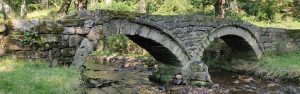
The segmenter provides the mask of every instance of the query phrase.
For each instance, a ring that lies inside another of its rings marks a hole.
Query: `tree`
[[[112,2],[112,0],[105,0],[106,7],[109,8]]]
[[[6,19],[7,19],[7,16],[4,2],[2,1],[4,0],[0,0],[1,10],[0,10],[3,15],[3,18]]]
[[[74,5],[77,11],[82,10],[87,10],[87,8],[88,0],[75,0]]]
[[[230,8],[232,13],[239,13],[238,5],[237,0],[230,0],[229,5]]]
[[[226,0],[217,0],[214,5],[215,11],[215,16],[222,18],[224,18],[225,12],[225,7],[224,9],[225,1]]]
[[[49,0],[42,0],[41,3],[43,7],[49,8]]]
[[[142,13],[147,13],[146,9],[146,5],[145,0],[140,0],[139,3],[139,12]]]
[[[294,17],[300,18],[300,1],[298,0],[293,0],[293,11],[294,9],[293,13]]]
[[[26,17],[27,13],[27,0],[22,0],[21,3],[21,10],[20,8],[21,12],[20,10],[20,16],[24,18]]]
[[[72,0],[64,0],[62,5],[58,12],[60,15],[60,16],[64,16],[67,15],[69,7],[70,7],[71,1]]]

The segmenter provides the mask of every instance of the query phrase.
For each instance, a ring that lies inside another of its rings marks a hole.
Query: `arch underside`
[[[183,49],[176,41],[166,34],[162,32],[162,31],[152,27],[145,25],[133,23],[125,20],[115,20],[105,24],[104,25],[103,31],[105,36],[109,36],[117,34],[121,34],[125,35],[131,40],[146,50],[158,61],[167,64],[173,65],[177,65],[181,66],[188,62],[188,55],[186,55]]]
[[[167,48],[160,44],[150,39],[144,38],[137,35],[126,35],[128,38],[137,44],[141,47],[143,48],[153,56],[157,61],[162,62],[168,64],[175,65],[180,63],[180,62],[176,56],[170,51]]]
[[[215,31],[209,36],[209,40],[212,41],[217,38],[219,38],[221,39],[231,48],[234,55],[235,56],[240,58],[249,59],[260,59],[262,55],[262,50],[261,50],[257,41],[250,33],[243,29],[235,26],[226,26],[228,27],[223,27]]]
[[[247,41],[246,41],[241,37],[234,35],[227,35],[220,37],[230,48],[231,48],[233,56],[233,57],[245,59],[257,59],[257,57],[254,50],[252,49],[251,45],[248,44]]]

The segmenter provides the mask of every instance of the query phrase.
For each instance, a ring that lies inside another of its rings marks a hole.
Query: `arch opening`
[[[171,36],[166,33],[162,30],[156,29],[158,28],[153,27],[143,24],[139,24],[127,21],[128,20],[113,20],[103,25],[103,33],[105,37],[110,36],[116,35],[121,34],[119,35],[124,35],[127,37],[142,48],[143,48],[152,56],[153,56],[156,61],[166,64],[171,65],[179,66],[183,66],[189,60],[188,56],[185,52],[185,51],[179,43]]]
[[[136,35],[126,35],[128,38],[144,49],[149,53],[151,53],[149,54],[155,58],[155,60],[156,60],[163,63],[173,65],[180,65],[180,61],[178,59],[169,49],[158,43],[150,39],[144,38],[140,36]]]
[[[214,33],[209,36],[210,42],[210,44],[204,49],[203,53],[202,60],[206,62],[210,68],[217,69],[217,70],[227,68],[232,68],[245,64],[250,64],[258,61],[261,56],[262,52],[257,42],[256,38],[253,37],[252,34],[241,28],[229,26],[230,27],[223,27],[215,31],[214,32]]]
[[[165,64],[172,65],[180,66],[180,62],[176,55],[173,54],[169,49],[165,47],[161,44],[151,39],[139,36],[140,35],[117,34],[113,34],[115,35],[106,36],[102,39],[99,40],[102,41],[98,43],[98,47],[95,48],[94,51],[109,51],[112,53],[116,52],[117,53],[126,55],[130,54],[135,55],[149,57],[149,55],[151,55],[150,57],[152,57],[157,61]]]

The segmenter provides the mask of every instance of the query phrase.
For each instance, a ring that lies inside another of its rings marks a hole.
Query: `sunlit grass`
[[[62,68],[64,67],[56,68],[52,68],[48,67],[48,63],[42,60],[37,60],[30,62],[31,61],[21,60],[13,60],[9,55],[8,57],[4,57],[0,58],[0,71],[0,94],[33,94],[73,94],[77,92],[77,86],[79,78],[79,72],[78,74],[75,68]]]
[[[248,21],[251,22],[253,24],[254,24],[258,26],[265,27],[271,27],[280,28],[295,29],[300,29],[300,22],[296,21],[283,21],[275,23],[262,22],[252,21]]]
[[[49,18],[54,19],[59,18],[59,15],[57,13],[58,9],[56,8],[50,8],[48,9],[39,10],[33,11],[28,13],[26,19],[42,19]]]

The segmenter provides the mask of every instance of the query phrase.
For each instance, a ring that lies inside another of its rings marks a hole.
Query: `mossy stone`
[[[199,87],[208,87],[212,86],[212,82],[200,81],[191,81],[191,83],[190,81],[191,85]]]

